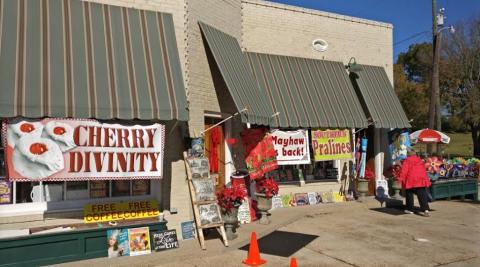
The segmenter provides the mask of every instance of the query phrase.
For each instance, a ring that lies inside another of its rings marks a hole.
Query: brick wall
[[[187,37],[187,75],[186,79],[189,90],[190,111],[190,120],[189,125],[191,135],[195,129],[197,134],[204,129],[204,110],[220,112],[220,106],[215,89],[212,76],[199,26],[197,21],[201,21],[240,39],[241,25],[241,4],[240,0],[187,0]]]
[[[374,65],[385,67],[390,80],[393,81],[393,66],[392,25],[390,24],[367,20],[314,10],[257,0],[242,0],[242,46],[246,51],[331,60],[347,63],[351,57],[355,57],[358,63]],[[312,41],[317,38],[321,38],[328,42],[328,50],[324,52],[318,52],[312,49]]]

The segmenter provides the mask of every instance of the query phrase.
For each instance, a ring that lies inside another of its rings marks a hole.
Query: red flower
[[[221,208],[224,213],[228,213],[232,208],[237,207],[241,205],[246,195],[246,191],[244,188],[236,187],[225,187],[218,193],[217,194],[217,201]]]
[[[278,185],[272,178],[266,178],[256,182],[256,189],[258,193],[263,193],[268,198],[272,197],[275,195],[277,195],[279,190]]]
[[[369,169],[371,168],[366,168],[365,172],[365,176],[364,178],[368,180],[372,180],[375,179],[375,175],[373,171],[374,170]]]

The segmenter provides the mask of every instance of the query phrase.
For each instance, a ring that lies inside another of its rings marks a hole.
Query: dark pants
[[[415,193],[417,196],[420,206],[420,210],[423,211],[429,210],[428,199],[428,197],[427,192],[425,187],[420,187],[422,188],[416,188],[406,189],[406,206],[408,210],[413,210],[414,205],[414,201],[413,194]]]

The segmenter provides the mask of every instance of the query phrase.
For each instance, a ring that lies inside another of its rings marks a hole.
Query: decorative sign
[[[0,179],[0,204],[10,204],[12,201],[11,192],[12,194],[12,183],[4,179]]]
[[[314,157],[315,161],[325,161],[343,159],[348,159],[352,158],[352,147],[350,139],[350,134],[349,130],[340,130],[321,130],[311,131],[312,141],[312,145],[314,153]]]
[[[308,197],[308,201],[310,205],[314,205],[317,204],[317,193],[315,192],[309,192],[307,193]]]
[[[284,207],[283,204],[281,196],[277,195],[272,197],[272,209],[282,208]]]
[[[297,206],[309,205],[308,198],[308,194],[306,193],[296,193],[295,196],[295,201]]]
[[[192,179],[205,178],[210,178],[209,163],[208,159],[206,158],[190,158],[192,159],[188,159],[188,163],[190,166],[192,174]]]
[[[249,223],[251,222],[250,203],[249,198],[245,196],[244,200],[238,209],[238,215],[237,215],[239,223],[244,224]]]
[[[130,251],[128,236],[128,230],[126,229],[113,229],[111,230],[107,230],[107,237],[108,253],[108,258],[124,256],[129,256],[129,249]]]
[[[202,226],[210,224],[218,223],[222,222],[217,204],[215,203],[211,203],[213,204],[198,205],[199,212],[201,224]]]
[[[295,200],[292,194],[285,194],[287,195],[282,195],[281,198],[283,207],[291,207],[296,206]]]
[[[341,193],[337,192],[332,192],[332,198],[333,202],[344,202],[345,200],[345,198]]]
[[[389,197],[388,190],[388,182],[387,180],[379,179],[380,180],[376,180],[376,196],[381,199],[384,199]]]
[[[203,179],[192,179],[196,195],[196,200],[198,201],[202,201],[215,200],[215,183],[213,179],[211,178],[207,178]]]
[[[184,221],[186,222],[181,222],[182,240],[188,240],[196,238],[196,230],[194,221]]]
[[[163,168],[165,129],[163,125],[155,124],[144,126],[125,126],[118,124],[106,124],[93,120],[53,119],[49,118],[34,122],[23,120],[17,123],[7,125],[7,138],[6,157],[9,180],[45,180],[54,181],[85,180],[102,180],[144,178],[155,179],[162,178]]]
[[[245,159],[248,171],[249,171],[251,179],[256,179],[262,177],[266,173],[274,170],[278,168],[278,164],[276,158],[276,150],[274,149],[272,135],[267,135],[249,152]]]
[[[100,222],[121,220],[136,219],[151,217],[156,217],[160,215],[158,208],[157,202],[154,200],[150,200],[146,201],[134,201],[111,203],[107,203],[89,204],[85,205],[84,210],[84,223],[96,223]]]
[[[156,251],[161,251],[175,248],[179,248],[179,244],[177,238],[177,234],[175,229],[171,230],[153,232],[152,234],[153,238],[153,249]]]
[[[128,229],[129,244],[130,252],[129,256],[135,256],[139,255],[150,254],[151,252],[150,237],[149,231],[149,227],[139,227],[141,228],[136,228]]]
[[[322,202],[325,203],[332,203],[333,201],[333,192],[329,191],[330,192],[325,192],[321,193]]]
[[[289,165],[306,164],[310,164],[311,160],[310,161],[309,143],[308,134],[307,130],[287,131],[275,130],[271,133],[274,146],[277,153],[277,159],[278,165]]]

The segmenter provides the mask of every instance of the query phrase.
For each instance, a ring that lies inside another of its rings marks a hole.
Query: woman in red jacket
[[[404,189],[406,189],[406,208],[405,212],[409,214],[413,214],[413,205],[414,203],[413,196],[414,192],[417,195],[420,206],[421,211],[419,214],[423,216],[429,216],[428,194],[426,190],[431,184],[428,176],[426,172],[424,163],[416,154],[414,150],[408,150],[408,156],[403,162],[399,177],[399,181]]]

